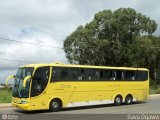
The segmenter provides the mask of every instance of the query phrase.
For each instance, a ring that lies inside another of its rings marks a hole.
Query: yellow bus
[[[12,91],[12,105],[18,108],[29,111],[33,110],[37,110],[48,109],[51,111],[58,111],[62,108],[68,107],[81,106],[93,105],[104,104],[109,104],[113,103],[116,105],[120,105],[123,103],[130,104],[134,101],[145,101],[149,93],[149,74],[148,69],[144,68],[139,68],[117,67],[96,66],[78,65],[70,65],[59,63],[51,63],[47,64],[33,64],[22,66],[18,69],[16,76],[9,76],[6,81],[8,85],[8,79],[14,79],[14,85]]]

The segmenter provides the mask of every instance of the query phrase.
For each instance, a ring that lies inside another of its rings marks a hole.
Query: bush
[[[160,94],[160,85],[151,85],[150,88],[150,94]]]
[[[1,88],[0,91],[0,103],[10,103],[12,100],[12,89],[10,88]]]

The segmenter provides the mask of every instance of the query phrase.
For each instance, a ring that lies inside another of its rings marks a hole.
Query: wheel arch
[[[123,98],[124,99],[122,94],[118,93],[119,94],[115,94],[113,98],[113,102],[117,96],[120,96],[122,99],[123,102]]]
[[[131,96],[133,100],[133,94],[132,93],[128,93],[127,95],[126,93],[125,100],[127,96]]]

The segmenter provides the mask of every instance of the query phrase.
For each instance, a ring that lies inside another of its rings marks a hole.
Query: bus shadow
[[[133,102],[132,104],[128,105],[123,104],[120,106],[115,106],[114,104],[110,104],[98,105],[86,106],[72,107],[68,108],[64,108],[60,111],[56,112],[51,112],[48,110],[40,110],[28,111],[17,109],[13,111],[23,114],[33,114],[48,113],[55,113],[55,114],[59,113],[63,113],[66,114],[63,112],[67,111],[71,111],[82,110],[90,109],[99,108],[110,107],[114,107],[129,106],[133,106],[139,104],[143,104],[147,102]]]

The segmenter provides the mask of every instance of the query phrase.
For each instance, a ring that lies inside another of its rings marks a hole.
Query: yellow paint
[[[149,80],[143,81],[136,81],[132,82],[122,81],[83,81],[78,81],[72,82],[74,81],[68,82],[70,81],[64,82],[51,82],[50,84],[51,74],[50,75],[50,76],[48,84],[46,88],[43,93],[42,93],[38,96],[25,99],[28,102],[25,104],[20,104],[20,103],[22,99],[14,98],[13,99],[13,106],[14,106],[21,109],[28,110],[32,110],[49,109],[49,105],[51,100],[55,98],[58,98],[62,100],[63,106],[63,107],[67,107],[68,104],[83,102],[96,101],[102,101],[106,100],[114,101],[115,96],[119,94],[123,96],[123,102],[127,94],[132,94],[133,98],[134,98],[139,101],[146,100],[149,93]],[[35,64],[23,66],[21,67],[34,67],[35,69],[39,67],[46,66],[56,66],[71,67],[92,68],[104,68],[115,69],[134,70],[143,70],[148,71],[148,69],[142,68],[135,68],[119,67],[115,67],[95,66],[75,65],[67,65],[59,63],[52,63],[50,64]],[[52,68],[50,68],[50,74],[51,72]]]
[[[11,75],[7,77],[9,78],[6,79],[6,84],[8,88],[8,81],[15,78],[13,77],[15,76]]]
[[[31,76],[27,76],[24,78],[23,85],[24,89],[26,86],[26,84],[27,80],[31,79]]]

